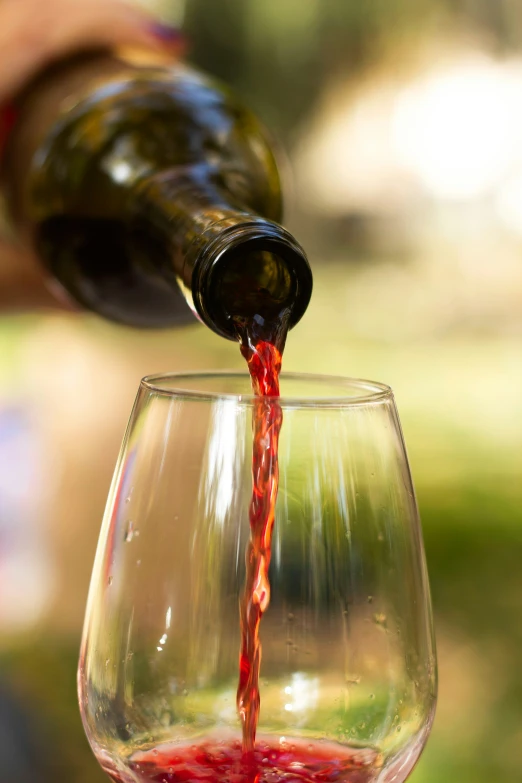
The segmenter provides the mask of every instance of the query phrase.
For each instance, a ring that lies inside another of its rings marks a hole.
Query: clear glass
[[[436,698],[436,661],[428,580],[415,496],[392,390],[381,384],[349,379],[282,374],[283,423],[280,440],[280,483],[270,571],[271,603],[261,623],[262,640],[260,741],[296,743],[321,741],[330,754],[355,746],[368,769],[363,777],[337,776],[336,781],[405,781],[421,752],[432,724]],[[142,381],[116,468],[100,536],[88,602],[79,667],[79,693],[82,716],[89,741],[103,768],[115,781],[144,781],[132,766],[142,753],[165,742],[180,748],[210,738],[242,737],[235,704],[240,639],[238,606],[245,579],[245,550],[250,535],[248,511],[252,488],[251,461],[253,400],[248,375],[239,373],[153,376]],[[170,774],[156,780],[191,780]]]

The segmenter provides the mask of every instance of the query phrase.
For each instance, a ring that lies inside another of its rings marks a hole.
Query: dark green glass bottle
[[[39,77],[18,100],[18,119],[6,150],[3,178],[14,217],[30,236],[47,269],[77,303],[112,320],[137,326],[166,326],[185,321],[192,310],[215,332],[235,340],[235,318],[274,318],[282,311],[290,312],[290,325],[294,325],[305,312],[312,291],[312,275],[304,252],[292,236],[279,225],[282,209],[280,179],[270,144],[258,120],[231,95],[207,77],[184,66],[138,67],[99,53],[54,66]]]

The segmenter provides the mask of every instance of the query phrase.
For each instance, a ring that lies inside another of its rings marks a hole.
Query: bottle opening
[[[238,328],[254,321],[267,329],[267,336],[271,329],[277,330],[282,319],[286,319],[291,327],[300,320],[308,305],[312,288],[312,275],[304,253],[294,240],[288,241],[285,230],[278,228],[282,236],[262,236],[246,237],[223,248],[211,263],[206,283],[205,309],[215,331],[230,339],[237,339]]]
[[[297,287],[297,280],[286,262],[277,252],[265,248],[257,239],[227,253],[215,271],[214,278],[213,294],[226,321],[230,323],[234,322],[251,321],[257,317],[269,322],[280,318],[281,312],[289,308],[295,299]]]

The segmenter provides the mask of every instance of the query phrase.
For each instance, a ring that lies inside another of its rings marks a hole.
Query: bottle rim
[[[249,250],[267,250],[276,254],[286,261],[296,283],[296,290],[290,313],[289,328],[293,328],[301,319],[306,311],[311,298],[313,286],[313,275],[305,251],[288,231],[278,224],[262,218],[256,218],[246,221],[241,221],[225,227],[205,248],[197,260],[192,278],[192,297],[197,314],[202,321],[220,336],[236,341],[237,337],[232,320],[215,305],[211,292],[213,286],[222,269],[226,255],[236,253],[239,248],[248,246]]]

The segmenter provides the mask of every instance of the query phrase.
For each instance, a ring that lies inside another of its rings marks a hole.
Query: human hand
[[[159,24],[150,14],[123,0],[0,0],[0,106],[12,97],[47,63],[71,52],[95,46],[115,46],[129,45],[176,54],[181,42],[179,34],[175,29]]]
[[[116,47],[129,46],[175,56],[182,52],[182,40],[177,30],[157,23],[151,15],[123,0],[0,0],[0,155],[4,136],[9,132],[9,103],[31,78],[50,62],[75,51],[98,46]],[[24,307],[61,306],[44,284],[44,274],[28,247],[16,245],[3,236],[0,213],[0,311]]]

